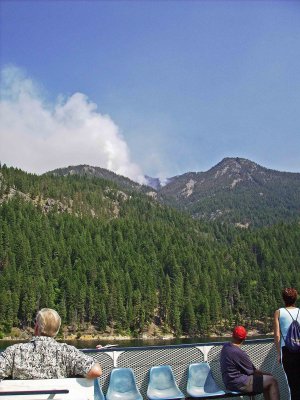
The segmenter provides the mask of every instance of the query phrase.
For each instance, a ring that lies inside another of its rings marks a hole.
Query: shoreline
[[[77,334],[60,335],[56,337],[57,340],[62,341],[91,341],[115,342],[135,340],[148,341],[158,341],[183,340],[190,340],[197,339],[198,337],[181,336],[177,337],[171,334],[153,336],[151,335],[143,334],[137,337],[120,335],[86,334],[82,333],[79,337]],[[3,341],[9,341],[13,342],[30,340],[33,334],[26,332],[22,332],[19,337],[5,336],[7,337],[0,338],[0,342]],[[221,334],[214,333],[206,336],[199,337],[199,341],[200,340],[206,339],[223,338],[227,338],[231,337],[231,332],[225,332]],[[251,339],[252,337],[267,336],[273,336],[272,332],[265,334],[260,333],[259,331],[254,329],[248,331],[247,339]]]

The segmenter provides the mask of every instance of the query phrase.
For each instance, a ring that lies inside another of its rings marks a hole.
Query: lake
[[[65,340],[59,340],[59,341],[67,343],[81,349],[91,349],[95,348],[97,344],[105,345],[108,344],[116,344],[120,347],[130,347],[153,346],[160,346],[180,344],[202,343],[215,342],[224,342],[230,340],[230,337],[195,337],[197,338],[179,339],[181,338],[173,339],[168,339],[164,340],[160,339],[145,340],[141,339],[136,339],[116,341],[98,340]],[[11,345],[16,343],[27,342],[28,340],[17,341],[7,340],[0,340],[0,350],[3,350],[7,347]],[[248,339],[257,339],[268,338],[271,336],[253,336]]]

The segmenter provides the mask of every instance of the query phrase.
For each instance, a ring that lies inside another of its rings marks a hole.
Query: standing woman
[[[299,309],[295,305],[298,295],[297,290],[293,288],[285,288],[282,292],[282,297],[286,307],[275,311],[274,318],[274,338],[278,356],[278,362],[283,364],[283,367],[287,377],[291,395],[291,400],[300,400],[300,352],[291,352],[285,345],[285,340],[288,329],[293,320],[297,319],[300,324],[300,314]]]

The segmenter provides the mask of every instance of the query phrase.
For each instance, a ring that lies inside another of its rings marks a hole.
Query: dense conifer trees
[[[283,286],[294,286],[300,288],[300,224],[278,224],[271,227],[254,230],[241,230],[226,225],[210,224],[196,221],[169,208],[164,207],[142,195],[121,192],[110,183],[99,179],[86,180],[81,177],[56,178],[47,176],[39,177],[3,166],[1,170],[0,239],[0,331],[8,333],[14,325],[26,329],[30,324],[38,308],[47,306],[56,308],[62,317],[64,324],[79,329],[86,323],[92,324],[101,332],[108,326],[120,332],[139,334],[153,321],[166,332],[171,331],[177,334],[197,335],[226,329],[234,323],[243,323],[252,327],[259,320],[264,322],[264,331],[270,330],[270,317],[280,303],[280,291]],[[53,199],[58,202],[47,209],[47,198]],[[23,192],[13,196],[11,189]]]

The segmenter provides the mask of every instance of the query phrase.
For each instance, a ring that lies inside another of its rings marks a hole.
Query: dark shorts
[[[300,353],[292,353],[284,346],[282,349],[282,361],[284,370],[286,374],[291,394],[291,399],[294,400],[300,399],[300,387],[299,383],[300,369]]]
[[[247,384],[239,389],[240,391],[250,393],[248,392],[262,393],[263,391],[263,375],[256,374],[249,376],[249,378]]]

